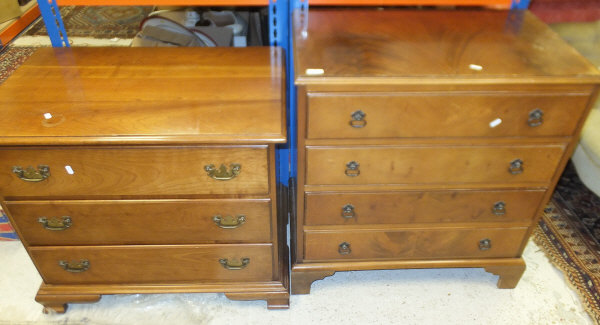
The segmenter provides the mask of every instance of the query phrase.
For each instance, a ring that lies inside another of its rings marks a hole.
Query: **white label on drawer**
[[[74,173],[74,172],[71,166],[67,165],[65,166],[65,170],[66,170],[68,174],[73,175]]]
[[[43,115],[46,120],[47,118],[47,120],[52,118],[53,117],[51,113],[44,113]]]
[[[305,71],[307,75],[323,75],[324,73],[324,69],[306,69],[306,71]]]
[[[480,71],[484,68],[483,67],[479,65],[474,64],[470,64],[469,67],[471,70]]]
[[[489,123],[490,128],[494,128],[502,123],[502,120],[499,118],[497,118],[495,119]]]

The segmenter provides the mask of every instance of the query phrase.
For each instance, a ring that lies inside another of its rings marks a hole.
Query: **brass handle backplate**
[[[41,223],[44,228],[49,230],[56,231],[60,231],[65,230],[71,226],[72,225],[72,221],[70,216],[64,216],[60,217],[53,217],[49,218],[43,217],[38,218],[38,222]]]
[[[24,169],[20,166],[13,166],[12,171],[14,173],[22,180],[29,182],[38,182],[42,181],[46,179],[50,176],[49,166],[45,165],[38,165],[37,169],[31,166],[29,166]]]
[[[523,161],[520,159],[516,159],[512,161],[511,160],[508,170],[510,173],[514,175],[522,173],[524,169],[523,166]]]
[[[356,213],[355,215],[354,206],[351,204],[347,204],[342,207],[342,209],[341,216],[346,219],[349,219],[355,217]]]
[[[349,125],[353,127],[354,128],[362,128],[366,126],[368,122],[364,119],[366,115],[363,111],[359,110],[354,112],[351,115],[351,119],[349,123]]]
[[[223,217],[219,215],[214,215],[213,220],[218,227],[226,229],[232,229],[237,228],[244,224],[247,218],[243,215],[239,215],[234,217],[232,216],[227,216]]]
[[[527,122],[530,127],[535,127],[539,126],[543,124],[543,114],[544,114],[542,110],[538,108],[536,108],[529,113],[529,117]]]
[[[491,240],[486,238],[479,241],[479,249],[483,251],[491,249],[491,248],[492,247]]]
[[[354,161],[351,161],[347,163],[346,166],[345,174],[350,177],[356,177],[360,175],[360,168],[359,170],[360,165],[358,162]]]
[[[503,201],[499,201],[493,204],[492,210],[493,214],[498,215],[504,215],[506,212],[506,203]]]
[[[218,169],[212,164],[206,165],[204,168],[208,175],[210,177],[216,180],[220,180],[224,181],[233,179],[240,174],[241,170],[241,165],[234,163],[230,165],[230,170],[222,163]]]
[[[225,258],[226,259],[220,259],[219,262],[225,269],[230,270],[240,270],[245,268],[250,262],[250,258],[242,258],[240,261],[234,260],[230,262],[229,260]]]
[[[78,261],[72,261],[70,262],[61,260],[58,262],[59,266],[60,266],[66,271],[74,273],[80,273],[85,271],[89,269],[90,265],[90,261],[86,259],[82,259]]]
[[[343,243],[339,244],[338,251],[340,255],[347,255],[351,253],[351,247],[350,243],[345,242],[341,242]]]

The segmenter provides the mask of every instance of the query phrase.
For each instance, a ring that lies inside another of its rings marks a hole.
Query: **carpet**
[[[572,163],[569,163],[562,176],[538,226],[533,233],[533,240],[546,254],[553,264],[563,272],[569,284],[579,295],[584,307],[596,324],[600,324],[600,202],[600,198],[584,186],[576,173]]]
[[[153,7],[130,6],[67,6],[60,8],[61,16],[65,25],[65,29],[68,36],[75,37],[89,37],[102,39],[123,38],[133,38],[138,31],[141,21],[151,12]],[[26,36],[38,36],[47,35],[46,29],[43,21],[39,20],[36,24],[25,33]]]

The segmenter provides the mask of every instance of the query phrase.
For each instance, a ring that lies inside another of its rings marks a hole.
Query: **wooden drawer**
[[[328,225],[402,224],[429,223],[447,223],[516,222],[531,222],[537,209],[546,191],[540,190],[512,191],[508,190],[498,191],[476,191],[456,190],[454,191],[419,191],[364,193],[306,193],[305,225],[311,226]]]
[[[555,94],[529,95],[525,94],[511,95],[505,93],[495,94],[473,94],[457,92],[459,93],[357,93],[308,93],[307,137],[312,139],[325,138],[379,138],[402,137],[457,137],[542,136],[568,136],[573,135],[580,117],[586,106],[590,94]],[[529,121],[530,113],[538,108],[543,112],[541,124],[536,126],[537,118]],[[362,118],[352,116],[359,111],[365,114]]]
[[[173,283],[180,281],[230,281],[239,282],[248,280],[263,281],[272,280],[272,248],[270,244],[255,244],[253,245],[213,245],[157,246],[119,246],[97,247],[93,246],[81,247],[30,247],[30,254],[43,279],[46,284],[98,284]],[[76,264],[83,260],[89,261],[89,267],[84,272],[70,272],[61,267],[60,260],[70,264],[64,267],[77,268]],[[227,259],[229,264],[241,264],[243,258],[249,259],[247,265],[239,270],[226,269],[221,263],[220,259]]]
[[[449,184],[472,183],[501,183],[506,184],[549,183],[564,152],[565,145],[546,145],[540,146],[513,145],[509,146],[370,146],[352,147],[307,147],[306,184],[317,185],[386,184]],[[523,162],[521,173],[513,174],[509,170],[512,161],[519,159]],[[359,166],[352,170],[351,162],[357,162]]]
[[[7,197],[60,196],[77,197],[96,195],[164,195],[223,194],[268,194],[268,163],[266,146],[214,147],[193,147],[157,147],[87,148],[64,149],[56,148],[0,149],[0,156],[0,195]],[[30,166],[37,168],[40,164],[48,166],[50,175],[47,179],[37,182],[22,181],[13,170],[16,165],[24,169]],[[226,181],[211,178],[205,170],[205,166],[214,165],[217,169],[222,165],[230,171],[232,164],[239,164],[241,168],[238,176]]]
[[[133,200],[79,201],[14,201],[6,202],[6,206],[16,226],[20,231],[23,238],[29,245],[96,245],[119,244],[178,244],[252,242],[271,242],[271,205],[269,200],[155,200],[151,201]],[[65,228],[65,217],[69,227],[63,230],[58,230]],[[40,222],[39,218],[45,218],[47,223]],[[219,216],[220,220],[214,220],[215,216]],[[57,230],[45,229],[45,225],[50,228]],[[244,216],[242,221],[238,216]]]
[[[519,257],[520,249],[528,228],[522,228],[479,228],[451,229],[437,228],[392,230],[311,232],[305,232],[305,260],[312,260],[394,259],[475,258]],[[489,240],[491,245],[490,249],[485,249],[483,240]],[[349,244],[349,249],[340,246],[344,243]]]

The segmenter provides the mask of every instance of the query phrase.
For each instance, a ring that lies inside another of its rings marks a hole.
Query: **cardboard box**
[[[12,19],[20,17],[22,13],[21,9],[19,5],[18,0],[0,0],[0,23],[2,23]]]

